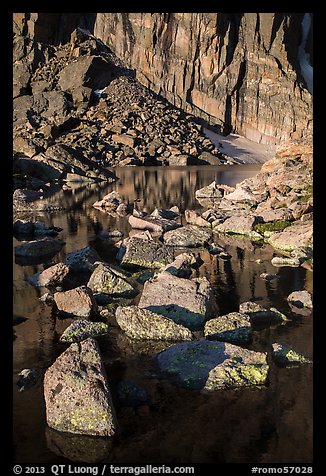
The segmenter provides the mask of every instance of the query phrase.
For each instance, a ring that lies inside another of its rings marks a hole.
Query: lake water
[[[274,268],[270,262],[275,252],[269,245],[256,246],[247,239],[219,236],[214,240],[226,247],[232,258],[226,261],[211,255],[205,250],[195,250],[205,262],[196,273],[209,279],[216,295],[220,314],[238,310],[239,302],[254,300],[264,305],[273,306],[286,314],[289,320],[286,324],[268,327],[255,331],[251,349],[268,353],[268,362],[270,366],[268,387],[217,391],[209,394],[178,388],[168,381],[158,379],[154,356],[161,348],[149,348],[141,344],[129,344],[122,331],[109,318],[110,334],[99,341],[112,392],[120,428],[119,437],[113,442],[99,438],[65,435],[47,428],[42,383],[20,393],[17,386],[18,374],[22,369],[35,367],[48,368],[66,347],[58,339],[72,319],[59,319],[51,313],[51,309],[39,300],[41,293],[26,281],[27,277],[42,269],[43,265],[21,266],[14,263],[14,314],[24,317],[25,321],[14,327],[16,337],[13,343],[14,446],[16,463],[66,463],[70,461],[89,462],[100,461],[120,464],[263,463],[312,463],[312,365],[293,368],[277,368],[271,359],[271,344],[275,342],[287,343],[308,358],[312,359],[312,317],[293,313],[285,299],[292,291],[303,289],[312,290],[312,273],[304,268]],[[120,180],[113,184],[76,186],[66,191],[54,187],[49,192],[52,202],[66,207],[65,211],[48,214],[39,213],[37,218],[64,229],[58,236],[67,243],[62,251],[55,256],[54,262],[63,261],[66,253],[84,247],[93,241],[99,231],[119,229],[127,236],[131,230],[126,217],[111,217],[91,206],[111,190],[117,190],[124,201],[138,200],[138,207],[151,211],[155,208],[167,208],[177,204],[182,211],[186,208],[203,210],[195,198],[195,191],[214,180],[231,185],[257,173],[260,166],[161,168],[118,168],[114,170]],[[135,409],[122,406],[117,397],[117,385],[124,378],[133,380],[147,390],[152,398],[153,404]],[[263,272],[280,274],[277,281],[267,282],[258,277]],[[20,243],[14,238],[14,246]]]

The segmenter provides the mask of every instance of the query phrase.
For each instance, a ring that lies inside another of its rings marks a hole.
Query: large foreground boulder
[[[306,222],[296,221],[285,229],[285,230],[279,233],[275,233],[271,235],[268,241],[270,245],[277,249],[284,251],[292,251],[302,247],[307,247],[312,249],[313,235],[313,227],[312,222]]]
[[[80,343],[73,343],[64,353],[60,355],[51,367],[46,371],[44,379],[44,394],[46,406],[46,417],[47,423],[50,427],[60,431],[78,434],[100,436],[113,436],[117,430],[117,422],[112,402],[107,378],[98,346],[94,339],[90,338]]]
[[[233,345],[229,343],[205,341],[199,341],[195,342],[187,342],[175,344],[159,354],[156,361],[163,376],[167,375],[176,383],[186,388],[195,389],[214,390],[231,388],[244,386],[261,385],[266,384],[268,371],[268,367],[266,359],[266,353],[262,353],[256,352]]]
[[[192,340],[192,334],[189,329],[177,324],[173,320],[145,309],[138,308],[137,306],[123,306],[116,309],[116,320],[121,329],[130,337],[136,339],[163,340],[173,341],[184,340]]]
[[[217,306],[211,285],[205,277],[201,278],[191,279],[180,278],[167,272],[162,272],[145,283],[142,295],[139,304],[139,308],[145,308],[169,318],[178,324],[180,324],[192,330],[202,329],[207,318],[214,317],[217,310]]]

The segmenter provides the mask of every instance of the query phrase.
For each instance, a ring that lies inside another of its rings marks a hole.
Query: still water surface
[[[110,383],[120,427],[119,437],[113,442],[97,438],[64,435],[47,428],[42,384],[18,393],[17,376],[22,369],[35,367],[48,368],[66,347],[58,341],[61,333],[71,323],[71,319],[60,320],[51,314],[51,309],[38,299],[44,291],[36,290],[26,281],[27,277],[42,269],[43,265],[21,266],[14,263],[14,314],[25,317],[25,321],[15,327],[13,374],[14,414],[14,443],[16,463],[66,463],[70,461],[87,462],[103,461],[121,465],[129,464],[254,463],[312,463],[312,365],[307,365],[296,368],[281,369],[275,366],[271,358],[271,344],[275,342],[287,343],[307,357],[312,359],[312,317],[293,313],[287,303],[286,298],[291,291],[303,289],[312,290],[312,273],[304,268],[274,268],[270,262],[274,252],[270,246],[255,246],[248,240],[220,235],[215,241],[225,246],[233,258],[223,261],[203,250],[197,250],[204,262],[196,273],[209,279],[215,291],[220,314],[238,310],[239,303],[250,300],[278,308],[290,319],[286,324],[268,327],[255,332],[251,349],[268,353],[269,383],[266,387],[219,391],[208,394],[177,388],[169,382],[158,378],[153,357],[158,350],[127,342],[123,333],[110,318],[110,334],[99,341]],[[117,190],[124,201],[132,202],[137,199],[139,207],[151,211],[155,208],[167,208],[177,204],[182,211],[186,208],[202,210],[195,198],[195,191],[215,180],[231,185],[257,173],[260,166],[245,166],[215,167],[151,168],[120,168],[114,169],[120,180],[113,184],[77,186],[71,190],[51,189],[51,201],[66,207],[65,211],[37,216],[48,224],[64,228],[59,236],[67,243],[62,251],[54,258],[54,262],[63,261],[66,253],[83,247],[93,242],[99,231],[118,229],[128,236],[130,228],[126,217],[111,217],[91,206],[111,190]],[[153,404],[135,409],[122,406],[117,397],[117,385],[124,378],[132,380],[146,389],[151,396]],[[263,272],[279,274],[280,279],[272,282],[263,281],[259,276]]]

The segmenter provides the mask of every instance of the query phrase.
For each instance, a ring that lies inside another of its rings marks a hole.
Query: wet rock
[[[140,308],[145,308],[169,318],[178,324],[180,324],[192,330],[202,329],[206,319],[215,315],[217,308],[215,298],[210,284],[206,278],[188,279],[181,278],[174,276],[166,272],[164,272],[157,275],[152,279],[145,283],[139,305]]]
[[[13,233],[19,235],[21,234],[26,235],[33,235],[34,231],[34,224],[32,221],[24,220],[16,220],[13,225]]]
[[[43,198],[44,195],[43,192],[25,189],[16,189],[13,194],[13,199],[16,200],[21,200],[25,202],[29,202]]]
[[[54,265],[41,272],[39,272],[32,276],[27,279],[33,285],[37,287],[50,286],[61,284],[65,278],[69,273],[70,269],[66,264],[62,263],[58,263]]]
[[[92,206],[96,208],[106,212],[116,211],[119,205],[123,203],[121,198],[117,191],[113,191],[108,194],[104,196],[101,200],[95,202]]]
[[[92,271],[96,268],[95,262],[100,261],[100,257],[94,249],[89,246],[84,247],[84,248],[77,250],[71,252],[66,255],[65,262],[70,268],[71,270],[76,271]]]
[[[62,458],[68,459],[69,461],[91,463],[95,463],[103,461],[110,453],[113,443],[113,437],[102,437],[79,435],[64,433],[54,430],[47,426],[45,431],[47,447],[50,451]]]
[[[134,382],[128,379],[124,379],[118,383],[117,388],[117,393],[120,404],[124,406],[138,407],[144,405],[150,405],[152,402],[152,398],[145,389]]]
[[[197,214],[194,210],[185,210],[185,217],[186,221],[188,224],[202,227],[211,227],[211,224],[201,216]]]
[[[272,354],[276,364],[280,366],[294,366],[305,363],[311,363],[313,362],[295,351],[289,346],[287,344],[273,343],[272,346]]]
[[[53,257],[61,250],[65,243],[61,240],[49,238],[45,238],[40,240],[27,242],[22,244],[15,247],[15,259],[17,264],[40,263],[44,261]]]
[[[270,323],[288,321],[287,317],[275,308],[271,307],[269,308],[253,302],[249,301],[248,302],[244,302],[240,304],[239,308],[239,312],[249,315],[252,324],[268,324]]]
[[[246,386],[266,385],[269,368],[266,359],[266,353],[259,353],[236,346],[229,343],[205,341],[198,341],[196,342],[179,343],[170,347],[157,356],[157,362],[162,375],[167,375],[175,382],[183,387],[193,389],[201,389],[211,391]]]
[[[171,341],[186,340],[192,340],[192,334],[189,329],[187,329],[181,325],[176,324],[173,320],[146,309],[142,309],[136,306],[132,306],[128,307],[118,307],[116,311],[116,320],[121,329],[130,337],[136,339],[163,340]]]
[[[87,320],[79,319],[70,324],[70,325],[63,333],[60,338],[60,341],[70,343],[83,341],[91,337],[95,338],[96,337],[107,334],[109,329],[107,324],[100,322],[91,322]]]
[[[117,257],[121,262],[121,266],[125,268],[143,267],[145,268],[156,269],[161,268],[174,261],[173,251],[169,248],[165,246],[150,240],[146,240],[139,238],[129,238],[124,241]]]
[[[167,246],[182,247],[199,247],[203,246],[208,243],[211,238],[211,234],[210,231],[192,226],[188,226],[186,227],[182,227],[178,229],[169,231],[164,234],[163,238],[164,242]]]
[[[225,252],[225,247],[222,246],[218,244],[214,243],[212,245],[208,246],[208,250],[210,254],[214,255],[218,255]]]
[[[93,292],[107,294],[117,297],[131,297],[135,296],[139,292],[126,280],[127,276],[125,272],[119,270],[109,265],[103,263],[99,263],[93,272],[87,284],[87,285]]]
[[[36,221],[35,222],[24,220],[16,220],[13,225],[13,230],[14,234],[19,235],[26,235],[33,236],[31,235],[40,236],[54,236],[58,234],[63,229],[58,227],[53,226],[47,227],[44,222]]]
[[[91,289],[85,286],[81,286],[74,289],[62,292],[56,292],[54,295],[54,301],[59,311],[78,317],[82,317],[89,318],[93,315],[97,313],[97,304],[94,297]]]
[[[291,293],[287,298],[288,301],[293,305],[299,308],[306,308],[311,309],[313,308],[313,304],[312,293],[309,292],[305,290],[301,290],[303,291],[296,291]]]
[[[196,256],[192,253],[183,253],[178,255],[174,261],[166,266],[162,271],[167,272],[175,276],[183,278],[189,278],[192,273],[192,268],[196,263]]]
[[[300,266],[301,262],[298,258],[280,257],[273,257],[271,261],[272,265],[278,267],[286,266],[290,266],[295,267]]]
[[[153,232],[162,232],[176,229],[182,226],[174,220],[170,220],[163,218],[159,218],[149,217],[139,218],[131,215],[128,221],[132,228],[147,230]]]
[[[236,344],[245,344],[250,342],[252,338],[252,330],[249,316],[245,314],[237,312],[231,312],[231,313],[211,319],[205,323],[204,336],[210,340],[216,340],[228,342]]]
[[[170,220],[176,219],[176,218],[180,216],[180,213],[178,207],[174,207],[175,209],[174,211],[172,208],[167,210],[159,209],[156,208],[151,214],[150,216],[156,218],[164,218]]]
[[[79,434],[99,436],[113,436],[117,430],[117,423],[107,379],[99,349],[95,340],[90,338],[80,343],[74,343],[58,357],[52,366],[46,371],[44,379],[44,394],[46,406],[46,419],[49,426],[59,431]]]
[[[31,368],[29,369],[24,369],[18,374],[19,378],[17,382],[17,386],[19,387],[19,391],[21,392],[27,390],[32,387],[39,383],[44,372],[42,369],[38,368]]]

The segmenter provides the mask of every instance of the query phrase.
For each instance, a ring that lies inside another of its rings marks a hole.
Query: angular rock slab
[[[176,277],[167,272],[162,272],[144,284],[143,292],[139,303],[139,307],[148,309],[158,314],[168,317],[178,324],[180,324],[192,330],[198,330],[203,328],[206,318],[213,317],[216,313],[217,307],[213,291],[210,284],[206,278],[188,279]]]
[[[138,292],[126,279],[125,273],[121,272],[109,265],[100,262],[93,272],[87,284],[87,285],[93,292],[107,294],[119,297],[130,297],[135,296]]]
[[[209,198],[213,199],[222,198],[224,194],[224,192],[214,180],[212,183],[205,187],[196,191],[195,194],[196,198]]]
[[[90,288],[88,288],[85,286],[81,286],[68,291],[60,292],[56,292],[54,295],[54,300],[57,307],[59,311],[79,317],[83,317],[88,318],[95,314],[98,309],[96,301]]]
[[[123,306],[116,309],[116,320],[121,329],[130,337],[136,339],[163,340],[171,341],[186,340],[192,340],[193,336],[190,330],[181,325],[176,324],[173,320],[145,309],[142,309],[136,306]]]
[[[70,325],[63,333],[60,338],[60,341],[65,342],[71,343],[76,342],[80,342],[87,339],[87,338],[100,336],[108,333],[108,325],[102,322],[91,322],[87,320],[79,319],[70,324]]]
[[[94,339],[90,338],[80,343],[73,343],[66,351],[61,354],[50,368],[46,371],[44,379],[44,395],[46,406],[46,416],[47,424],[55,430],[77,434],[100,436],[113,436],[117,430],[117,422],[106,375],[98,345]]]
[[[173,251],[165,246],[150,240],[146,240],[139,238],[129,238],[124,241],[120,249],[117,257],[121,262],[121,267],[128,268],[140,267],[154,269],[161,268],[174,261]]]
[[[216,340],[238,344],[245,344],[250,342],[252,338],[252,330],[249,316],[243,313],[235,312],[230,312],[232,313],[217,317],[206,322],[204,332],[205,337],[210,340]]]
[[[61,283],[68,274],[70,270],[66,264],[62,263],[58,263],[40,272],[39,272],[32,276],[27,279],[33,285],[37,287],[49,286],[53,286]]]
[[[151,231],[152,232],[162,232],[175,229],[182,226],[173,219],[172,220],[160,217],[145,217],[141,218],[131,215],[128,220],[132,228]]]
[[[201,389],[210,391],[244,386],[261,385],[265,385],[267,381],[268,369],[266,358],[267,353],[259,353],[236,346],[229,343],[206,341],[191,342],[174,344],[157,356],[157,362],[162,375],[167,375],[171,377],[174,382],[185,388],[194,389]]]
[[[95,250],[88,246],[84,247],[84,248],[77,250],[71,252],[66,255],[65,263],[74,271],[93,271],[96,265],[95,264],[96,261],[100,261],[100,257]]]
[[[203,228],[199,228],[195,226],[191,225],[191,226],[182,227],[178,229],[169,231],[164,234],[163,238],[164,242],[167,246],[184,247],[199,247],[203,246],[208,243],[211,238],[211,232]]]
[[[272,346],[272,354],[276,364],[280,366],[294,366],[305,363],[311,363],[313,362],[295,351],[289,346],[287,344],[273,343]]]

